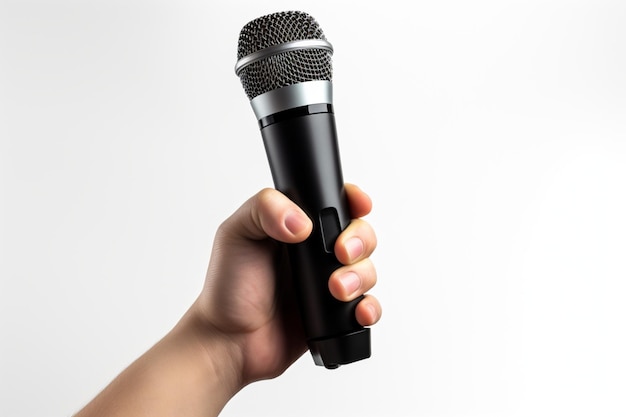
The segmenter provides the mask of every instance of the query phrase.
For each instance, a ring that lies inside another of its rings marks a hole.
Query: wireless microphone
[[[334,254],[334,245],[338,236],[349,224],[351,217],[345,191],[332,103],[332,73],[331,58],[333,50],[316,21],[305,12],[289,11],[271,14],[255,19],[244,26],[240,33],[235,71],[239,77],[258,121],[275,187],[301,207],[313,222],[313,231],[305,242],[287,245],[295,290],[309,349],[316,364],[331,369],[370,357],[370,329],[362,326],[356,321],[355,309],[362,296],[350,302],[343,302],[334,298],[329,291],[328,282],[331,273],[341,266]]]

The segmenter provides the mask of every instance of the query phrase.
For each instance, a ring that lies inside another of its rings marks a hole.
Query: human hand
[[[220,226],[215,239],[204,287],[199,297],[172,330],[127,368],[78,413],[77,417],[106,416],[147,416],[154,417],[175,415],[200,416],[217,416],[227,402],[243,387],[253,381],[277,376],[306,351],[305,339],[289,281],[289,273],[284,266],[284,246],[276,242],[297,243],[305,240],[312,230],[311,221],[297,206],[278,191],[266,189],[251,198]],[[329,291],[339,300],[352,301],[372,288],[376,280],[375,270],[369,258],[376,246],[376,237],[371,227],[360,218],[371,211],[371,200],[357,186],[345,185],[353,221],[339,236],[335,245],[335,254],[343,266],[333,272],[329,279]],[[381,316],[381,306],[373,296],[365,295],[357,305],[355,312],[357,321],[364,326],[374,325]]]
[[[265,189],[250,199],[220,226],[217,232],[203,291],[190,311],[211,335],[229,341],[227,349],[241,387],[255,380],[271,378],[279,375],[306,351],[305,337],[291,290],[290,275],[285,265],[283,246],[277,242],[297,243],[306,239],[311,232],[312,223],[302,210],[281,193],[271,189]],[[371,212],[372,203],[368,196],[355,185],[346,185],[346,191],[353,220],[337,239],[334,253],[343,265],[329,277],[329,291],[340,301],[350,301],[369,291],[376,283],[376,271],[369,258],[376,246],[376,237],[370,225],[360,218]],[[381,307],[375,297],[366,294],[356,307],[356,319],[363,326],[373,325],[380,319]]]

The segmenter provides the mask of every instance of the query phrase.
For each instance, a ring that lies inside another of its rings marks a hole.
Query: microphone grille
[[[271,55],[249,64],[238,73],[244,89],[249,99],[272,90],[306,81],[325,80],[332,81],[331,51],[317,48],[286,51]],[[297,11],[287,11],[275,13],[260,17],[246,24],[240,32],[237,55],[238,60],[269,47],[275,46],[294,41],[312,39],[327,40],[315,19],[306,13]]]

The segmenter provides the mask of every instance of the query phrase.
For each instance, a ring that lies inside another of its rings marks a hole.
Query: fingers
[[[269,237],[285,243],[297,243],[306,239],[312,231],[312,222],[300,208],[283,194],[273,189],[264,189],[251,198],[245,203],[228,219],[222,225],[222,229],[231,236],[257,240]],[[357,186],[346,183],[345,187],[350,206],[351,214],[355,219],[370,213],[372,205],[370,198]]]
[[[368,258],[356,264],[342,267],[334,272],[329,279],[329,288],[332,295],[340,301],[350,301],[364,294],[363,299],[357,304],[355,313],[357,321],[363,326],[370,326],[378,322],[382,314],[382,308],[378,300],[374,297],[365,293],[374,287],[377,279],[375,269]]]
[[[372,208],[372,202],[368,195],[355,185],[346,183],[345,188],[349,203],[353,220],[347,228],[339,236],[335,244],[335,253],[339,261],[343,264],[349,264],[368,257],[376,247],[377,241],[374,231],[368,223],[358,218],[369,214]]]
[[[363,295],[365,296],[357,305],[355,313],[357,321],[363,326],[370,326],[378,322],[382,314],[382,309],[378,300],[370,295],[364,294],[375,286],[377,279],[375,267],[369,258],[377,246],[377,238],[371,226],[366,222],[359,218],[370,213],[372,206],[370,197],[356,186],[347,183],[345,187],[350,205],[351,214],[354,219],[338,238],[335,245],[335,254],[337,258],[344,266],[336,270],[331,276],[328,283],[331,294],[340,301],[350,301]]]
[[[300,208],[283,194],[273,189],[264,189],[248,200],[229,218],[221,225],[222,231],[233,238],[237,237],[256,240],[260,240],[269,237],[285,243],[297,243],[306,239],[312,231],[312,222]]]
[[[355,219],[349,225],[338,237],[334,248],[337,259],[344,265],[355,263],[370,256],[376,247],[377,243],[377,238],[371,226],[363,220],[359,219]]]
[[[373,229],[367,222],[357,219],[352,222],[338,238],[335,247],[335,253],[338,259],[344,266],[336,270],[329,279],[329,290],[334,297],[342,301],[349,301],[366,293],[376,284],[377,276],[375,268],[369,257],[375,249],[377,242]],[[379,310],[376,316],[380,316]]]
[[[363,299],[359,303],[356,308],[356,312],[355,312],[357,321],[363,326],[369,326],[373,325],[378,322],[382,314],[382,308],[378,300],[374,297],[370,295],[365,295]]]
[[[372,263],[369,259],[365,259],[355,264],[342,267],[333,272],[329,280],[329,290],[334,297],[341,301],[349,301],[358,297],[373,288],[377,280],[376,271]]]
[[[365,216],[371,212],[372,206],[372,202],[369,196],[360,189],[360,188],[353,184],[345,184],[345,189],[348,199],[350,205],[351,215],[352,218],[359,218]]]
[[[351,214],[355,220],[340,234],[335,244],[335,255],[344,266],[336,270],[331,276],[328,283],[331,294],[340,301],[349,301],[363,295],[375,285],[377,280],[376,271],[369,258],[377,246],[377,238],[371,226],[359,217],[369,214],[372,208],[372,202],[368,195],[354,185],[347,183],[345,187],[349,203]],[[264,189],[248,200],[230,217],[220,227],[223,237],[233,240],[244,239],[261,240],[269,237],[285,243],[296,243],[304,241],[310,234],[313,226],[311,221],[303,211],[283,194],[273,189]],[[374,325],[379,319],[382,311],[379,301],[373,296],[365,295],[356,308],[355,314],[358,322],[364,326]]]

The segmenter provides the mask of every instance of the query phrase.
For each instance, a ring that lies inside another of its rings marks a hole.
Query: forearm
[[[206,417],[218,415],[227,402],[241,387],[240,375],[237,370],[237,353],[225,339],[201,326],[193,314],[187,313],[170,333],[126,369],[80,412],[75,417],[114,416],[148,416],[152,417],[177,415]]]

